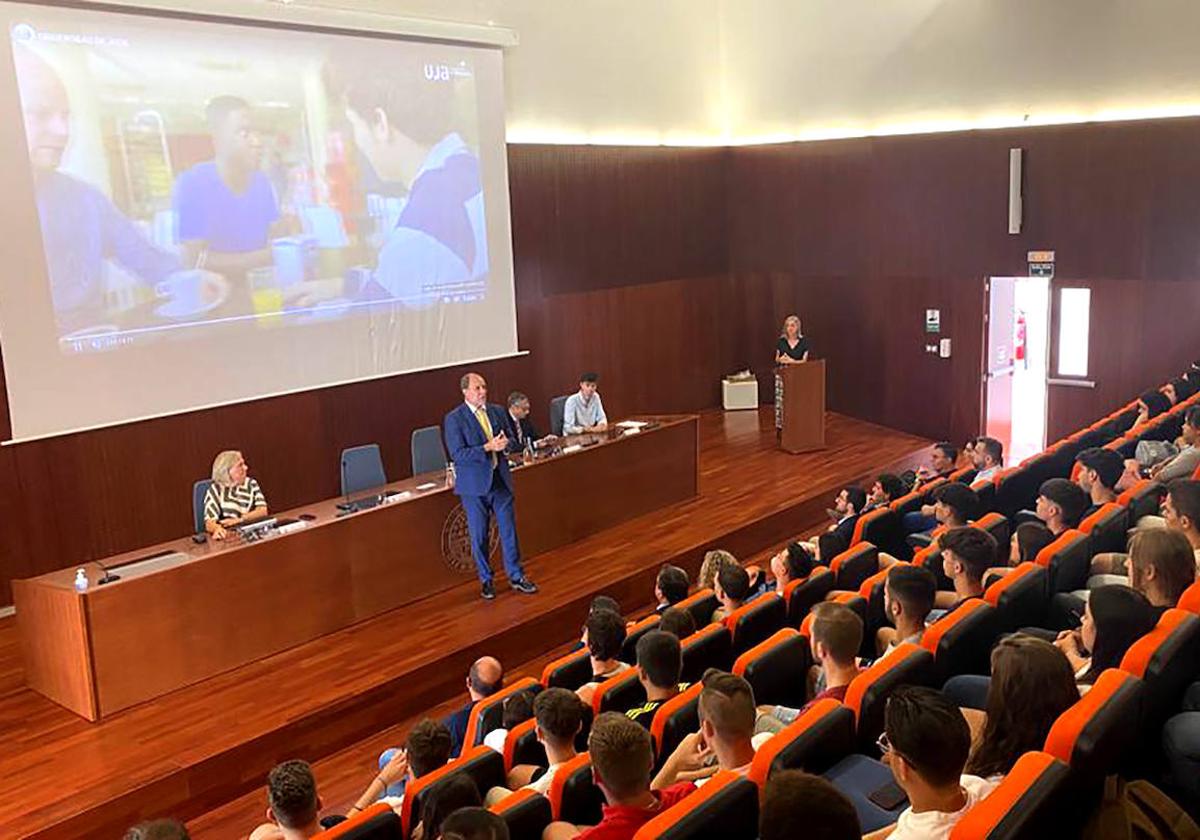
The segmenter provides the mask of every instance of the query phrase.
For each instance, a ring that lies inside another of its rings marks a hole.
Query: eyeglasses
[[[892,751],[892,746],[886,732],[882,732],[876,741],[876,745],[882,755],[886,755]]]

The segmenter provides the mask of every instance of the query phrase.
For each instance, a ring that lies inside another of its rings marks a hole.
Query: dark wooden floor
[[[527,567],[543,591],[532,599],[505,592],[485,610],[470,583],[91,725],[23,687],[12,618],[0,622],[0,787],[0,837],[113,837],[137,818],[170,814],[189,820],[198,837],[241,837],[263,813],[262,781],[271,764],[297,756],[316,762],[324,801],[330,810],[344,809],[371,775],[371,764],[380,747],[396,742],[411,720],[460,701],[466,668],[482,652],[499,656],[512,673],[538,673],[541,664],[575,636],[590,597],[602,591],[616,596],[628,610],[649,606],[653,577],[662,562],[673,562],[695,571],[705,550],[720,546],[746,559],[823,523],[825,510],[840,485],[870,476],[884,467],[912,466],[923,454],[927,441],[848,418],[830,414],[826,451],[793,457],[777,451],[769,412],[707,413],[701,419],[700,496],[533,559]]]

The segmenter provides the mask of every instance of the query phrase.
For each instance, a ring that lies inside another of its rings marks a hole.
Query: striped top
[[[266,500],[256,480],[251,477],[238,485],[224,486],[214,482],[209,488],[204,499],[204,517],[206,521],[220,521],[231,518],[244,516],[255,508],[267,506]]]

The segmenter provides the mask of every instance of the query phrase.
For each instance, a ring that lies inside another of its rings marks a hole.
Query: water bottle
[[[83,592],[87,591],[89,584],[88,578],[84,568],[78,568],[76,574],[74,581],[74,587],[77,592]]]
[[[532,439],[527,436],[525,440],[525,443],[523,455],[523,459],[526,464],[532,463],[534,459],[534,445]]]
[[[455,467],[453,462],[449,461],[446,466],[446,472],[445,477],[446,487],[451,488],[455,487],[455,481],[456,477],[455,472]]]

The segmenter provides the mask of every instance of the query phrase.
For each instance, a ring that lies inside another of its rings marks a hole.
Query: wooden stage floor
[[[694,574],[705,551],[721,546],[745,560],[825,523],[825,511],[840,485],[871,477],[882,469],[911,467],[924,457],[928,441],[839,415],[828,416],[826,450],[793,457],[777,450],[770,412],[705,412],[700,421],[700,496],[528,560],[526,568],[542,589],[536,597],[519,596],[500,586],[498,600],[484,607],[472,582],[91,724],[24,687],[13,618],[0,621],[0,780],[0,837],[114,837],[140,818],[171,815],[188,820],[196,838],[243,836],[264,813],[263,780],[275,762],[297,756],[316,763],[324,802],[332,813],[345,808],[370,778],[379,746],[395,742],[412,719],[460,702],[468,664],[484,653],[498,656],[512,674],[532,673],[576,636],[590,598],[601,592],[615,596],[630,613],[650,607],[654,574],[664,561],[682,565]]]

